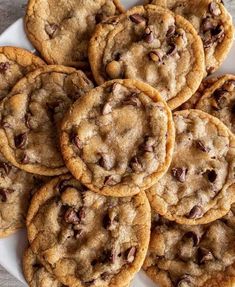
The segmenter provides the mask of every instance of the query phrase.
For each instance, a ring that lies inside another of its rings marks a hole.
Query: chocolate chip
[[[1,74],[5,74],[10,67],[10,63],[8,62],[1,62],[0,65],[0,72]]]
[[[21,149],[25,148],[27,143],[27,133],[24,133],[20,134],[16,136],[15,137],[14,139],[15,147]]]
[[[184,287],[188,286],[190,285],[187,285],[191,283],[191,279],[190,275],[186,274],[180,278],[179,281],[178,281],[176,286],[179,287]]]
[[[112,160],[108,154],[101,154],[101,157],[98,162],[99,165],[106,170],[108,170],[108,171],[112,169],[113,165],[113,164]]]
[[[7,195],[12,193],[15,191],[12,189],[4,188],[0,188],[0,194],[1,200],[2,202],[6,202],[7,200]]]
[[[182,183],[185,182],[186,178],[187,170],[188,172],[187,168],[183,167],[184,168],[176,167],[172,169],[171,172],[172,176],[178,180],[178,181]]]
[[[214,27],[215,29],[215,24],[213,20],[214,19],[208,18],[206,18],[202,20],[201,27],[202,32],[204,32],[204,33],[213,29]]]
[[[137,107],[141,107],[142,104],[140,100],[138,99],[137,94],[132,94],[131,97],[130,97],[122,102],[124,106],[125,105],[131,105]]]
[[[174,25],[171,25],[168,29],[167,34],[166,32],[166,36],[167,38],[171,38],[173,35],[174,37],[175,31],[176,30]]]
[[[107,272],[105,272],[101,274],[101,279],[104,281],[108,280],[108,279],[110,276],[111,275]]]
[[[33,268],[35,269],[39,269],[43,267],[42,264],[38,263],[34,263],[36,264],[33,264]]]
[[[162,54],[159,50],[154,50],[149,53],[149,58],[154,62],[162,62],[163,55]]]
[[[3,177],[4,173],[6,175],[8,175],[10,172],[12,168],[10,165],[4,162],[1,162],[0,165],[0,172]]]
[[[176,54],[177,50],[177,46],[173,43],[171,44],[170,45],[170,46],[167,52],[168,57],[169,56],[174,56],[172,55]]]
[[[106,115],[112,112],[112,105],[110,103],[106,103],[103,108],[102,113],[104,115]]]
[[[24,153],[22,156],[21,161],[22,164],[28,164],[30,161],[30,159],[28,155]]]
[[[134,156],[131,161],[130,164],[132,170],[136,172],[139,172],[143,170],[143,167],[140,161],[137,156]]]
[[[50,38],[53,38],[56,31],[58,30],[59,26],[57,24],[53,23],[51,24],[49,24],[45,25],[45,30],[47,34],[48,34]]]
[[[196,246],[200,243],[200,238],[197,233],[196,233],[192,231],[188,231],[190,232],[185,233],[183,237],[183,238],[192,239],[195,247]]]
[[[222,25],[218,25],[218,26],[211,30],[211,32],[212,36],[216,39],[214,40],[217,40],[224,37],[224,27]]]
[[[215,170],[207,170],[206,173],[208,179],[211,183],[215,182],[215,181],[217,177],[217,172],[216,174]]]
[[[192,219],[197,219],[202,217],[203,213],[201,206],[197,205],[193,207],[187,216],[187,218]]]
[[[139,24],[145,22],[146,20],[144,17],[139,14],[134,14],[130,16],[130,20],[136,24]]]
[[[95,15],[95,20],[97,24],[101,22],[103,19],[103,14],[99,13]]]
[[[219,16],[221,13],[221,11],[218,4],[214,2],[211,2],[209,5],[209,10],[211,14],[215,16]]]
[[[84,220],[86,216],[85,208],[83,207],[81,207],[78,213],[78,216],[80,220],[80,222]]]
[[[199,247],[201,248],[198,248],[198,254],[197,252],[198,260],[199,264],[202,264],[208,262],[206,261],[210,261],[214,259],[214,257],[212,253],[207,249],[203,247]]]
[[[108,175],[110,176],[106,176],[104,180],[104,185],[107,185],[112,186],[117,184],[117,182],[114,177],[113,175]]]
[[[108,213],[106,214],[105,215],[103,219],[103,226],[107,231],[111,225],[111,220]]]
[[[74,209],[70,207],[65,213],[64,218],[65,222],[69,224],[78,224],[80,223],[80,219],[78,215],[77,216],[77,212]]]
[[[210,148],[205,146],[205,145],[201,140],[197,140],[196,143],[196,147],[202,151],[203,152],[204,152],[208,153],[210,150]]]
[[[82,149],[83,148],[83,144],[82,141],[81,141],[76,133],[72,132],[70,138],[71,142],[79,149]]]
[[[147,137],[146,139],[143,147],[144,151],[149,152],[153,152],[154,149],[155,139],[151,137]]]
[[[154,40],[154,35],[153,33],[149,27],[148,26],[145,30],[144,41],[148,43],[149,44],[153,42]]]
[[[222,107],[226,104],[227,100],[227,96],[229,95],[227,91],[222,88],[218,88],[220,89],[215,90],[213,94],[213,98],[215,99],[218,106],[214,107],[217,108],[224,108]]]
[[[132,263],[135,259],[136,249],[136,247],[133,247],[129,248],[126,252],[126,258],[128,259],[126,259],[128,263]]]
[[[93,283],[94,285],[95,279],[94,279],[90,281],[84,282],[85,286],[91,286]]]

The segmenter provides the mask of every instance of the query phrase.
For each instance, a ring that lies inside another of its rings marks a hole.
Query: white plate
[[[27,244],[27,241],[25,231],[21,231],[5,239],[0,239],[0,264],[10,273],[18,279],[23,283],[26,284],[22,273],[21,262],[22,254]],[[27,39],[23,27],[23,23],[22,19],[20,19],[7,29],[0,37],[0,46],[6,45],[22,47],[31,51],[34,51],[34,49]],[[228,57],[221,68],[216,74],[235,73],[235,67],[234,69],[235,59],[235,41],[233,47]],[[139,272],[136,276],[133,282],[132,286],[139,287],[156,287],[156,285],[151,282],[143,272]],[[131,0],[123,0],[123,2],[128,9],[133,5],[143,3],[143,1]]]

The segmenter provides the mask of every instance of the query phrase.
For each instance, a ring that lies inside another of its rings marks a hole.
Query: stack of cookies
[[[31,287],[77,286],[120,287],[129,287],[133,278],[142,266],[147,275],[159,286],[168,287],[192,287],[215,286],[232,287],[235,281],[235,75],[207,78],[221,66],[231,47],[233,40],[233,26],[231,18],[221,0],[167,0],[149,1],[143,6],[138,6],[126,11],[118,0],[29,0],[25,18],[25,31],[42,59],[20,48],[0,47],[0,172],[0,236],[7,236],[26,225],[29,243],[23,259],[23,269],[26,280]]]

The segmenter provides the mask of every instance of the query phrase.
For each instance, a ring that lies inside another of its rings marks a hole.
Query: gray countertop
[[[27,0],[0,0],[0,34],[10,25],[19,18],[23,16],[24,14],[25,6],[27,2]],[[21,284],[10,275],[0,266],[0,287],[23,287],[23,285]],[[234,23],[235,21],[235,0],[224,0],[225,4],[232,14],[234,18]]]

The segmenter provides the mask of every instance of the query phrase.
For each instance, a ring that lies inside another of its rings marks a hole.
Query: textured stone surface
[[[26,0],[0,0],[0,33],[1,33],[11,24],[19,18],[23,16],[24,12],[25,6],[27,2]],[[23,287],[23,285],[21,284],[0,267],[0,286],[3,287]],[[233,15],[233,18],[235,22],[235,1],[233,0],[225,0],[226,5],[229,10]]]

